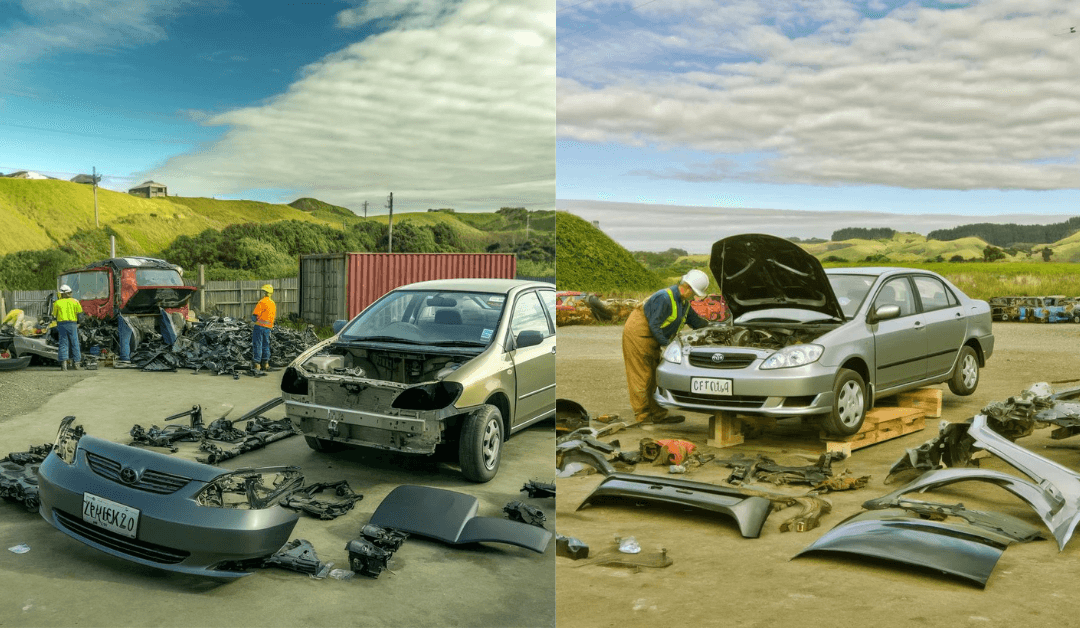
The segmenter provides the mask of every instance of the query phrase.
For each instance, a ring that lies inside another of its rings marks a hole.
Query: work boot
[[[270,369],[269,365],[268,360],[263,360],[261,363],[261,367],[263,371],[269,371]]]
[[[78,362],[77,362],[73,360],[71,362],[72,370],[76,371],[80,370],[80,366]]]
[[[260,363],[253,360],[252,365],[252,370],[255,371],[259,371],[261,367]]]
[[[67,362],[66,360],[60,362],[60,370],[62,371],[66,371],[68,370],[67,366]]]

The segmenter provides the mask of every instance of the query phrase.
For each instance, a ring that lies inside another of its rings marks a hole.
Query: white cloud
[[[554,199],[555,149],[554,10],[549,0],[472,0],[434,26],[389,30],[339,51],[306,68],[304,75],[285,93],[261,105],[234,110],[211,117],[209,123],[230,128],[222,139],[204,150],[176,157],[146,175],[166,182],[181,195],[229,195],[252,189],[280,189],[357,209],[365,199],[378,209],[389,192],[394,192],[396,208],[446,207],[492,209],[507,205],[552,208]]]
[[[584,141],[694,148],[729,156],[749,152],[771,155],[751,169],[734,173],[718,170],[714,163],[690,164],[647,175],[712,181],[721,176],[776,183],[883,185],[910,188],[967,189],[993,188],[1042,190],[1080,188],[1080,81],[1080,35],[1056,36],[1080,19],[1080,6],[1046,0],[995,0],[943,10],[906,3],[875,20],[861,14],[856,3],[838,0],[765,3],[756,1],[682,0],[650,3],[634,11],[652,22],[646,29],[612,18],[599,27],[597,7],[612,13],[627,9],[626,3],[602,0],[574,7],[571,0],[561,3],[557,107],[559,137]],[[872,11],[887,11],[886,3],[874,2]],[[577,38],[574,33],[596,28]]]
[[[393,20],[396,29],[433,26],[454,13],[461,0],[360,0],[362,4],[339,12],[336,17],[338,26],[344,28],[352,28],[383,20]]]

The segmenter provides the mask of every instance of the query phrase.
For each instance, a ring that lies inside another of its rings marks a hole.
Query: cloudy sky
[[[555,8],[552,0],[343,0],[327,2],[96,0],[0,0],[0,173],[26,169],[66,178],[98,168],[105,187],[122,190],[149,178],[168,184],[172,194],[285,202],[308,195],[359,211],[367,199],[370,213],[385,212],[386,195],[393,191],[395,210],[420,212],[432,206],[489,211],[505,206],[553,209],[555,169]]]
[[[1080,5],[1053,0],[919,1],[775,0],[557,0],[558,200],[605,201],[673,206],[963,215],[984,218],[1000,215],[1080,215],[1080,32]]]

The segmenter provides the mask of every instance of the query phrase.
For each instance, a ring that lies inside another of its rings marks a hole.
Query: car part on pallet
[[[52,449],[53,444],[44,444],[39,446],[31,446],[28,451],[10,453],[0,461],[0,497],[23,504],[28,512],[37,512],[39,505],[39,495],[37,473],[38,467]]]
[[[382,571],[386,569],[390,559],[409,535],[397,530],[385,528],[369,523],[362,528],[361,537],[349,542],[346,547],[349,556],[350,568],[355,572],[368,577],[377,578]]]
[[[264,561],[265,566],[273,566],[310,575],[318,579],[325,578],[333,564],[320,561],[312,544],[304,539],[295,539],[284,546],[277,552]]]
[[[529,498],[554,498],[556,494],[556,486],[554,482],[543,482],[536,480],[530,480],[525,483],[520,492],[526,492]]]
[[[552,537],[552,532],[533,526],[500,518],[475,516],[479,506],[479,500],[473,496],[442,489],[411,485],[395,487],[380,504],[369,521],[380,526],[399,530],[453,544],[477,542],[498,542],[514,545],[540,553],[545,551]]]
[[[772,507],[770,500],[764,497],[749,495],[739,489],[685,480],[620,473],[614,473],[608,475],[578,507],[579,511],[588,505],[596,504],[610,499],[619,500],[625,499],[672,504],[691,507],[732,517],[736,521],[743,538],[757,538]]]
[[[926,519],[944,520],[948,517],[956,517],[974,525],[1005,537],[1012,542],[1028,542],[1047,538],[1044,532],[1015,517],[1001,513],[988,512],[964,508],[964,504],[945,504],[909,499],[900,496],[889,499],[881,498],[869,500],[862,505],[867,510],[879,510],[899,508],[910,511]]]
[[[504,506],[503,511],[507,516],[509,520],[524,523],[542,528],[545,528],[546,516],[540,508],[515,500],[510,502]]]
[[[296,489],[282,498],[281,503],[283,507],[298,510],[323,520],[331,520],[347,513],[354,507],[355,503],[363,499],[363,495],[355,493],[345,480],[334,482],[323,482],[313,484]],[[314,496],[330,489],[338,500],[318,499]]]
[[[297,467],[274,467],[231,471],[86,435],[71,416],[62,421],[52,450],[39,467],[40,514],[55,528],[94,548],[132,562],[188,574],[225,578],[249,575],[236,565],[272,555],[286,543],[300,515],[282,508],[276,501],[304,481]]]
[[[864,511],[845,520],[797,554],[795,558],[818,552],[852,554],[896,562],[936,571],[955,576],[984,587],[997,562],[1010,540],[983,528],[968,523],[928,520],[903,509]]]
[[[587,558],[589,554],[589,546],[577,538],[564,536],[556,534],[556,555],[565,557],[576,560]]]

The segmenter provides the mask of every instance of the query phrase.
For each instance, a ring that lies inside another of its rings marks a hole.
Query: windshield
[[[138,286],[183,286],[184,284],[178,271],[170,269],[143,269],[141,268],[136,270],[136,281]]]
[[[109,286],[108,273],[104,271],[86,271],[61,275],[59,283],[68,285],[72,290],[72,298],[79,300],[105,299],[109,297]]]
[[[340,338],[344,341],[368,340],[412,344],[483,347],[489,345],[494,337],[506,300],[505,294],[447,291],[394,291],[363,312],[343,329]]]
[[[837,274],[831,274],[827,277],[847,319],[853,318],[878,277],[871,275]]]

